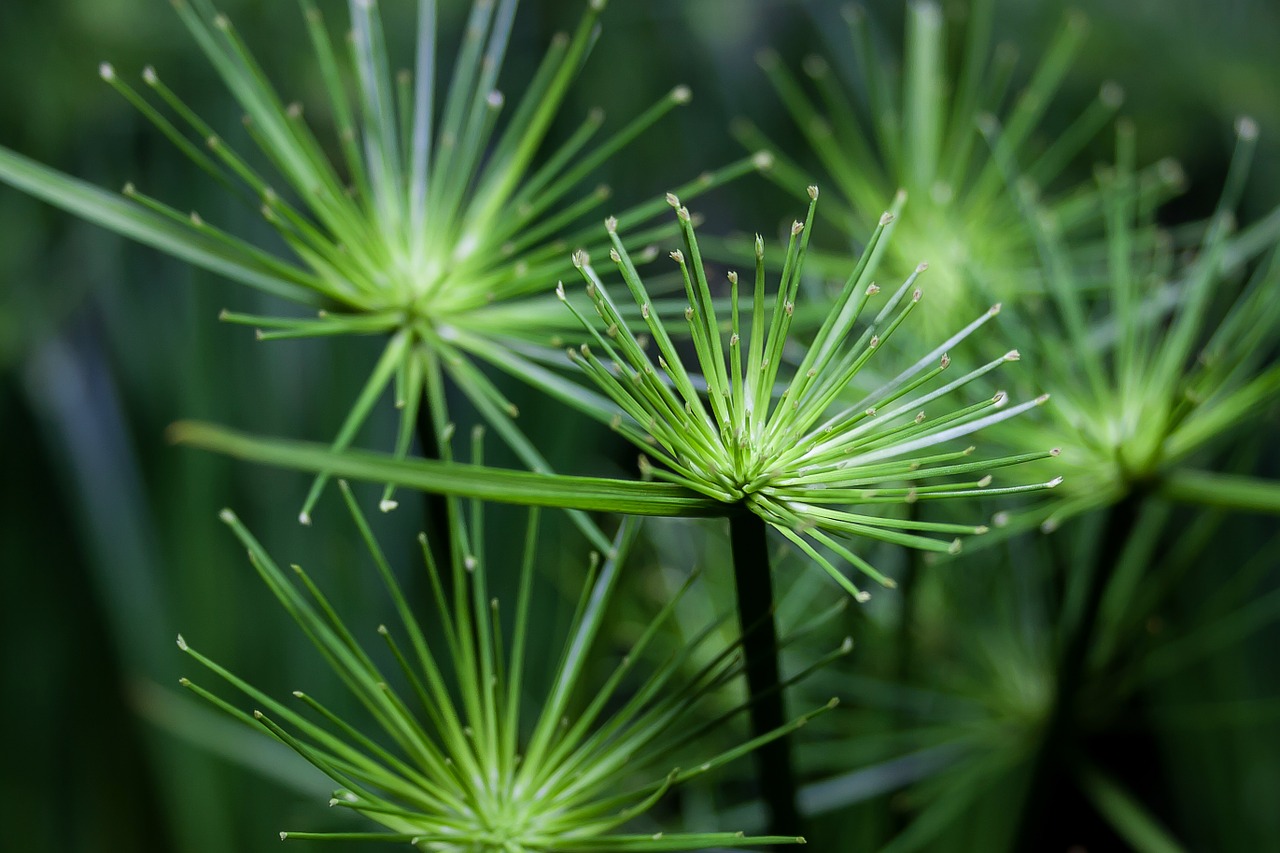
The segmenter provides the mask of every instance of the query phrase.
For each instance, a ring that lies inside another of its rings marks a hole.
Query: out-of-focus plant
[[[1280,305],[1272,295],[1279,278],[1275,261],[1276,215],[1236,234],[1234,210],[1245,182],[1258,130],[1251,119],[1237,123],[1238,147],[1219,202],[1197,246],[1179,253],[1170,239],[1157,237],[1152,211],[1136,189],[1133,129],[1126,121],[1119,124],[1117,164],[1099,179],[1108,224],[1105,259],[1090,266],[1072,258],[1052,211],[1039,205],[1030,187],[1017,183],[1028,229],[1042,252],[1049,299],[1039,312],[1018,311],[1025,349],[1034,350],[1038,371],[1055,390],[1055,405],[1007,434],[1010,442],[1030,445],[1051,435],[1061,444],[1065,485],[1038,515],[1045,529],[1054,529],[1072,515],[1116,503],[1134,491],[1154,490],[1181,500],[1253,510],[1280,511],[1280,485],[1199,470],[1207,451],[1262,412],[1280,391],[1280,367],[1273,362],[1280,330]],[[1107,286],[1095,291],[1087,283],[1099,278],[1098,263]],[[992,141],[999,159],[1008,157],[997,135]]]
[[[539,300],[568,268],[565,247],[591,242],[596,232],[581,220],[607,200],[608,188],[583,191],[582,180],[674,107],[691,99],[684,85],[593,148],[604,114],[595,110],[562,145],[546,152],[543,142],[595,38],[603,0],[591,0],[573,35],[557,37],[499,132],[506,99],[496,86],[517,10],[514,0],[474,3],[442,103],[437,104],[437,9],[434,0],[420,1],[414,72],[393,73],[377,3],[351,0],[351,52],[339,50],[313,1],[301,3],[326,92],[341,157],[334,163],[298,103],[285,103],[229,21],[205,0],[179,0],[174,4],[197,43],[245,112],[245,130],[258,151],[255,157],[242,155],[147,67],[142,75],[149,98],[127,84],[110,64],[101,65],[102,77],[150,119],[176,147],[268,221],[294,256],[287,259],[127,185],[122,199],[0,148],[0,180],[162,251],[274,295],[320,310],[316,317],[269,317],[223,312],[223,320],[256,326],[261,339],[385,334],[387,345],[334,440],[334,448],[348,447],[384,390],[393,385],[401,422],[395,453],[404,457],[414,437],[421,402],[444,409],[443,380],[448,375],[528,466],[547,471],[546,462],[513,422],[518,410],[478,365],[486,361],[554,393],[560,384],[542,365],[565,319],[553,301]],[[761,158],[750,158],[690,182],[686,191],[697,192],[757,167]],[[659,201],[633,207],[621,216],[630,224],[642,224],[662,209]],[[318,475],[300,516],[305,523],[328,475]],[[607,547],[601,533],[579,519],[598,547]],[[396,505],[389,486],[382,506]],[[421,431],[429,455],[432,434]]]
[[[1102,230],[1103,210],[1099,195],[1089,184],[1072,185],[1063,174],[1115,112],[1123,98],[1119,86],[1104,84],[1096,100],[1066,127],[1042,133],[1042,124],[1077,54],[1087,27],[1081,14],[1069,14],[1024,87],[1010,96],[1018,52],[1011,44],[992,50],[994,2],[978,0],[971,5],[962,55],[951,63],[943,9],[932,1],[907,4],[905,44],[901,58],[885,56],[860,9],[851,6],[844,11],[850,49],[837,51],[856,58],[854,82],[841,83],[842,69],[813,54],[802,64],[809,85],[802,84],[775,51],[764,51],[758,59],[822,168],[824,185],[834,185],[831,216],[851,246],[872,228],[886,199],[904,191],[909,199],[885,263],[890,274],[905,275],[923,258],[936,269],[925,329],[946,330],[954,316],[976,310],[985,301],[1010,301],[1038,291],[1041,284],[1035,243],[1020,224],[1023,212],[1006,188],[1003,173],[979,134],[978,123],[999,117],[1001,143],[1028,179],[1053,192],[1045,200],[1074,251],[1086,252]],[[777,155],[768,175],[789,189],[811,181],[810,170],[745,119],[735,126],[736,135],[749,146],[770,148]],[[1164,197],[1180,178],[1179,173],[1161,164],[1136,178],[1145,196]],[[827,269],[833,260],[827,255],[820,260]]]

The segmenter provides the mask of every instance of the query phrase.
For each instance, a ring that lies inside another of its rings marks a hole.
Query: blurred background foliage
[[[162,432],[176,418],[201,418],[273,435],[321,440],[335,431],[364,374],[376,341],[257,343],[249,331],[215,322],[220,308],[267,314],[266,299],[123,241],[7,189],[0,190],[0,426],[8,469],[0,495],[0,815],[5,849],[206,853],[268,849],[279,829],[340,825],[321,808],[329,785],[282,748],[191,703],[175,689],[183,662],[171,643],[179,629],[249,680],[277,693],[317,683],[316,660],[253,575],[215,514],[229,504],[279,558],[314,569],[357,622],[373,628],[386,606],[343,563],[361,559],[329,494],[312,529],[294,520],[308,479],[168,446]],[[997,850],[1016,842],[1021,776],[1008,771],[1052,688],[1053,586],[1096,563],[1103,519],[1095,516],[1051,537],[1023,536],[937,567],[889,550],[878,563],[920,581],[909,599],[887,592],[839,617],[857,645],[850,661],[805,690],[846,699],[799,747],[810,778],[829,781],[806,791],[818,850],[901,849]],[[1280,850],[1280,673],[1276,661],[1280,545],[1271,519],[1157,506],[1161,525],[1139,559],[1180,572],[1173,592],[1144,623],[1148,649],[1088,685],[1089,739],[1080,760],[1108,765],[1053,803],[1063,834],[1045,849]],[[214,221],[243,221],[241,213],[97,76],[101,59],[132,75],[151,63],[215,126],[235,127],[239,116],[163,0],[3,0],[0,16],[0,143],[105,187],[132,181]],[[748,116],[803,162],[805,148],[754,60],[764,46],[796,64],[808,53],[845,50],[829,25],[839,6],[815,0],[613,0],[587,70],[572,91],[561,134],[597,104],[619,123],[684,82],[695,97],[606,168],[620,208],[741,155],[727,130],[733,116]],[[1280,203],[1280,8],[1267,0],[1082,3],[1091,32],[1046,128],[1067,120],[1109,79],[1124,86],[1143,164],[1170,155],[1183,163],[1191,189],[1160,213],[1169,225],[1210,213],[1227,169],[1235,116],[1251,114],[1262,128],[1259,152],[1240,212],[1246,223]],[[727,590],[724,532],[715,525],[655,521],[653,546],[634,562],[634,615],[652,611],[691,565],[706,568],[708,588]],[[227,0],[222,3],[285,89],[306,101],[317,93],[310,53],[294,3]],[[511,389],[533,439],[564,472],[631,472],[633,454],[592,426]],[[751,175],[698,202],[711,230],[775,233],[800,207],[768,181]],[[525,0],[504,78],[519,86],[552,34],[577,20],[577,2]],[[999,2],[996,34],[1032,58],[1062,20],[1063,3]],[[1226,460],[1225,470],[1279,474],[1275,408]],[[407,493],[400,511],[377,520],[385,547],[410,566],[420,509]],[[684,795],[686,821],[710,824],[747,789],[729,786]],[[548,576],[579,571],[586,545],[567,526],[546,540]],[[900,49],[901,4],[869,3],[868,15],[892,52]],[[784,616],[798,625],[834,590],[799,591]],[[395,427],[389,405],[365,432],[387,445]],[[462,3],[446,3],[444,32],[456,32]],[[783,583],[808,583],[814,575],[783,564]],[[412,14],[412,3],[386,0],[387,14]],[[1112,156],[1108,133],[1089,156]],[[630,613],[620,613],[619,643],[628,637]],[[1142,820],[1122,816],[1136,800]]]

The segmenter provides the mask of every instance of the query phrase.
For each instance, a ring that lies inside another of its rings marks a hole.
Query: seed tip
[[[811,200],[817,200],[819,193],[819,188],[815,185],[810,185],[807,189],[807,193]]]
[[[927,261],[921,261],[917,266],[915,270],[916,273],[921,273],[925,271],[930,267]]]
[[[674,193],[668,192],[665,196],[666,203],[674,209],[680,209],[680,200]]]
[[[1236,133],[1241,140],[1247,141],[1251,141],[1257,138],[1259,130],[1256,120],[1249,116],[1240,116],[1237,120],[1235,125]]]
[[[682,84],[676,86],[671,90],[670,97],[673,102],[677,104],[682,105],[689,103],[692,97],[691,89],[686,85]]]
[[[896,218],[892,212],[886,211],[881,216],[879,220],[879,226],[884,227],[891,223]]]
[[[382,499],[379,504],[379,509],[384,513],[388,513],[399,507],[398,501],[391,499]]]
[[[189,647],[182,634],[178,634],[177,637],[176,642],[179,649],[185,651],[189,650]]]
[[[762,150],[755,153],[751,159],[753,166],[760,171],[768,171],[773,167],[775,160],[774,155],[770,152],[766,150]]]
[[[298,522],[304,526],[310,526],[312,522],[310,514],[306,511],[301,511],[298,517]]]
[[[116,75],[115,70],[112,64],[108,62],[101,62],[99,68],[99,73],[102,79],[109,82],[114,80]]]

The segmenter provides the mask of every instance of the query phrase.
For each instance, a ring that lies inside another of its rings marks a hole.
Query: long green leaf
[[[1225,474],[1207,471],[1181,469],[1173,471],[1164,478],[1161,489],[1163,496],[1175,500],[1239,510],[1271,514],[1280,514],[1280,482],[1243,475]]]
[[[213,425],[195,422],[178,422],[168,432],[171,441],[227,454],[241,459],[312,472],[400,486],[438,494],[515,504],[653,516],[716,516],[725,514],[728,507],[697,492],[671,484],[576,476],[543,474],[421,459],[399,460],[388,454],[352,451],[334,452],[327,445],[257,437]]]
[[[314,303],[318,298],[307,289],[283,278],[266,263],[256,262],[244,253],[230,250],[224,242],[178,223],[116,194],[108,192],[80,180],[63,175],[13,151],[0,147],[0,180],[60,208],[94,223],[198,266],[267,292],[293,300]]]

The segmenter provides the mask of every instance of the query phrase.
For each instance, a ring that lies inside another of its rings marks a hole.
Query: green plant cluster
[[[1280,846],[1280,818],[1263,792],[1280,785],[1279,680],[1269,657],[1280,619],[1280,482],[1273,440],[1280,399],[1280,188],[1270,114],[1231,119],[1173,100],[1150,107],[1087,70],[1123,24],[1119,13],[1054,17],[1050,36],[993,0],[866,10],[813,0],[728,13],[726,2],[635,7],[582,0],[567,10],[518,0],[299,0],[295,8],[173,0],[174,10],[153,65],[129,55],[97,68],[115,111],[92,157],[68,161],[39,129],[0,125],[1,221],[17,238],[0,243],[0,409],[21,486],[6,492],[5,696],[33,737],[12,747],[4,799],[29,816],[14,849],[256,851],[278,838],[302,849],[380,849],[390,844],[436,853],[777,849],[803,843],[825,850],[1271,849]],[[1151,142],[1180,120],[1233,140],[1209,159]],[[43,537],[27,508],[60,502],[76,536]],[[56,581],[83,550],[89,583]],[[58,600],[57,623],[14,604]],[[83,40],[106,39],[119,3]],[[691,57],[670,80],[663,52]]]

